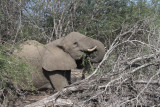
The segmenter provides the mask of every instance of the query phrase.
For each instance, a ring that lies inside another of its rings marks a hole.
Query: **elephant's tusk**
[[[90,49],[87,49],[88,52],[90,52],[94,51],[97,47],[97,46],[94,47]]]

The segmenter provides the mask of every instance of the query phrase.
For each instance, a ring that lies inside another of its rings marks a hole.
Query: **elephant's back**
[[[29,40],[20,45],[20,47],[13,53],[16,55],[20,56],[21,57],[25,57],[26,59],[33,58],[38,58],[40,54],[41,57],[42,55],[43,45],[38,42],[34,40]]]
[[[32,72],[32,78],[31,76],[33,83],[33,85],[37,88],[41,87],[44,84],[48,83],[48,80],[45,78],[44,77],[42,71],[41,62],[43,54],[44,46],[44,45],[34,40],[29,40],[20,45],[19,49],[17,49],[14,53],[14,55],[18,56],[18,58],[19,56],[21,60],[28,63],[28,64],[34,68]]]

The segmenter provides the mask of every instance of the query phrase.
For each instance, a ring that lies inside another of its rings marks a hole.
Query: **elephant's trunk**
[[[93,44],[91,45],[94,45],[93,48],[94,46],[93,51],[95,51],[96,49],[97,55],[96,53],[96,57],[90,59],[90,61],[95,63],[100,62],[103,58],[105,54],[105,48],[103,44],[97,40],[93,40]]]

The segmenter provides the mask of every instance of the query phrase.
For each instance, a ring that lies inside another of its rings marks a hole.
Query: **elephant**
[[[33,72],[31,77],[32,79],[33,85],[36,89],[47,88],[51,87],[57,90],[58,91],[65,87],[71,83],[71,70],[77,68],[81,67],[80,61],[85,53],[86,54],[89,55],[88,56],[94,52],[97,54],[93,57],[89,57],[89,58],[92,63],[96,63],[100,62],[103,58],[105,53],[105,48],[103,44],[99,41],[81,34],[78,32],[71,32],[66,36],[56,40],[44,45],[34,40],[29,40],[24,43],[20,45],[20,49],[13,53],[18,56],[23,60],[25,61],[35,68],[37,72]]]

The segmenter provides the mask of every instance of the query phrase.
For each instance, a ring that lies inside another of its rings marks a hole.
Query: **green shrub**
[[[33,70],[35,69],[28,64],[20,60],[20,58],[12,56],[13,55],[8,55],[5,53],[6,49],[2,46],[0,46],[0,79],[1,83],[0,88],[9,88],[10,84],[11,86],[15,86],[13,85],[16,84],[21,85],[19,86],[26,88],[24,87],[29,87],[34,88],[32,87],[31,72],[35,71]],[[25,80],[23,79],[27,80],[28,85],[25,84],[23,80]]]

